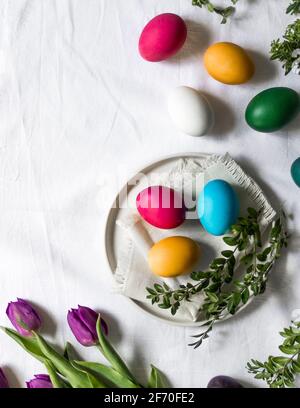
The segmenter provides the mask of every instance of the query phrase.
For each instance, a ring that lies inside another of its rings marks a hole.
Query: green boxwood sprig
[[[273,40],[271,44],[271,51],[270,49],[271,60],[277,60],[283,63],[282,67],[285,71],[285,75],[289,74],[292,71],[296,73],[296,74],[300,74],[300,20],[296,19],[294,22],[288,25],[283,35],[282,40],[278,39]],[[287,15],[288,14],[296,15],[300,13],[300,0],[293,0],[289,5],[286,11]]]
[[[292,14],[292,15],[300,13],[300,0],[292,0],[292,1],[288,7],[286,11],[287,14]]]
[[[259,221],[261,212],[249,207],[247,216],[239,218],[237,223],[231,227],[231,235],[222,239],[230,248],[221,252],[220,256],[211,262],[207,271],[200,271],[192,272],[190,276],[193,282],[189,282],[184,285],[180,285],[178,289],[171,289],[166,283],[160,284],[156,283],[152,288],[146,288],[148,293],[147,298],[154,304],[163,309],[170,309],[172,316],[176,313],[184,301],[188,301],[196,294],[203,291],[205,295],[204,301],[198,312],[204,313],[206,321],[204,325],[206,330],[194,336],[197,340],[189,345],[197,348],[202,344],[203,340],[207,338],[215,323],[229,313],[233,315],[240,307],[248,302],[252,294],[255,296],[264,293],[269,273],[276,261],[280,257],[282,248],[287,245],[288,236],[284,228],[284,216],[283,212],[273,224],[269,235],[267,247],[263,249]],[[233,281],[237,263],[236,256],[243,252],[240,262],[245,269],[245,272],[241,279]]]
[[[215,5],[213,1],[207,0],[192,0],[192,4],[201,8],[206,8],[209,12],[218,14],[222,17],[221,24],[225,24],[227,21],[227,19],[233,15],[235,11],[235,7],[234,6],[239,0],[227,0],[227,4],[229,2],[233,5],[229,6],[221,7]]]
[[[283,67],[285,71],[285,75],[289,74],[299,57],[300,53],[296,51],[300,49],[300,19],[297,19],[287,27],[282,40],[278,39],[272,41],[270,55],[271,53],[271,60],[278,60],[283,63],[282,67]]]
[[[284,339],[283,343],[279,346],[280,351],[285,355],[277,356],[269,356],[267,360],[264,362],[252,359],[247,365],[248,372],[254,375],[255,378],[263,380],[272,388],[282,388],[294,386],[296,377],[300,372],[300,322],[293,322],[288,328],[284,328],[280,334]]]

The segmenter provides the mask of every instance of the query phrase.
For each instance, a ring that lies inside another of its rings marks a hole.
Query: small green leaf
[[[170,289],[170,287],[164,282],[163,281],[163,286],[166,291],[169,291]]]
[[[241,296],[241,297],[243,304],[246,304],[248,302],[250,294],[249,291],[249,289],[247,287],[242,291]]]
[[[236,309],[233,298],[231,298],[228,303],[227,305],[227,309],[229,313],[233,315],[234,314],[235,314]]]
[[[233,298],[233,303],[235,308],[237,308],[237,307],[239,304],[241,300],[241,293],[239,292],[234,292],[233,296],[232,300]]]
[[[268,256],[271,252],[272,251],[272,247],[267,247],[263,252],[264,256]]]
[[[227,245],[232,246],[236,246],[238,244],[238,240],[236,238],[232,237],[224,237],[223,240]]]
[[[190,274],[191,279],[196,280],[194,281],[199,281],[206,278],[210,276],[210,273],[208,272],[197,271],[196,273],[195,271]]]
[[[300,348],[298,347],[286,346],[280,345],[282,346],[279,346],[280,351],[281,351],[286,354],[294,354],[298,352],[300,353]]]
[[[261,372],[263,373],[259,373],[255,375],[255,378],[258,379],[264,379],[265,377],[265,373]]]
[[[168,309],[172,306],[169,304],[160,303],[159,305],[158,303],[158,307],[162,309]]]
[[[158,294],[159,293],[164,293],[164,290],[162,286],[156,283],[155,282],[154,287]]]
[[[261,262],[265,262],[267,258],[267,255],[266,255],[262,253],[257,255],[257,259]]]
[[[227,250],[225,250],[220,253],[226,258],[229,258],[234,255],[233,251]]]
[[[175,315],[178,309],[180,304],[179,303],[178,301],[174,303],[171,308],[171,314],[174,315]]]
[[[217,300],[219,300],[217,295],[214,293],[210,292],[206,292],[206,294],[210,301],[214,303],[217,302],[219,301]]]
[[[218,282],[214,283],[207,287],[206,292],[209,293],[213,293],[218,291],[221,285],[220,281],[216,281]]]
[[[285,364],[289,361],[289,358],[280,356],[278,357],[272,357],[272,361],[276,363],[277,364],[281,365],[281,366]]]
[[[223,258],[217,258],[212,262],[219,266],[221,266],[225,264],[226,260]]]
[[[296,374],[300,374],[300,362],[298,363],[297,361],[293,361],[292,364],[292,366]]]
[[[246,249],[248,244],[247,240],[243,240],[245,241],[240,242],[238,246],[239,251],[242,251]]]
[[[214,6],[210,3],[208,3],[207,6],[207,8],[209,12],[213,12],[214,10]]]

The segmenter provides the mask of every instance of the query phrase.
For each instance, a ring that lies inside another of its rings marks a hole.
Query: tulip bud
[[[0,367],[0,389],[3,388],[9,388],[9,385],[6,377],[2,369]]]
[[[29,380],[31,381],[26,382],[27,388],[53,388],[53,386],[52,384],[49,376],[45,374],[38,374],[34,376],[36,378]]]
[[[6,312],[7,315],[13,325],[20,334],[24,336],[31,336],[31,330],[38,330],[41,325],[41,319],[37,313],[29,303],[22,299],[18,298],[16,302],[9,302]]]
[[[74,335],[78,341],[80,343],[84,346],[95,346],[98,342],[98,338],[96,329],[96,325],[99,314],[93,310],[87,307],[81,306],[76,309],[72,309],[68,312],[67,319],[69,325]],[[101,318],[101,326],[105,334],[107,335],[108,329],[106,322]]]

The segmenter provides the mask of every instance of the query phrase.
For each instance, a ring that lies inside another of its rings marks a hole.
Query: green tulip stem
[[[67,385],[57,373],[55,368],[51,361],[47,359],[45,359],[44,364],[47,370],[51,380],[51,382],[54,388],[67,388]]]
[[[124,362],[107,339],[107,338],[103,333],[101,327],[100,315],[99,315],[96,326],[99,343],[97,347],[103,355],[111,364],[114,369],[122,375],[128,377],[132,381],[138,385],[138,381],[134,377]]]
[[[51,361],[53,365],[71,384],[75,388],[92,388],[89,378],[84,373],[80,372],[73,367],[67,359],[62,356],[47,343],[44,338],[37,333],[33,332],[38,344],[40,349],[46,358]]]

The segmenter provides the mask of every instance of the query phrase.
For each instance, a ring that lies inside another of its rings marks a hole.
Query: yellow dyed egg
[[[148,254],[148,260],[151,271],[156,275],[164,277],[175,277],[186,273],[190,273],[200,257],[200,248],[196,242],[189,238],[181,236],[173,236],[171,237],[165,238],[156,243],[150,250]]]
[[[204,57],[204,65],[209,74],[216,80],[223,83],[233,85],[245,83],[250,80],[254,73],[255,69],[253,62],[243,48],[233,43],[227,42],[221,42],[211,45],[206,51]]]

